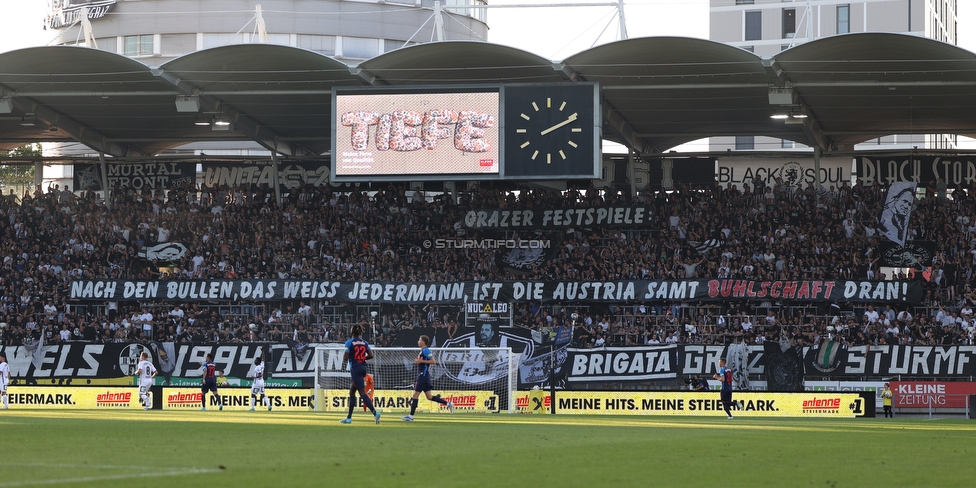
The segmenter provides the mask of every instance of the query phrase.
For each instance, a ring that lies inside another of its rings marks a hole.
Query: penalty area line
[[[144,478],[150,478],[196,474],[215,473],[221,471],[217,469],[188,469],[184,470],[160,472],[138,473],[84,477],[58,479],[38,480],[0,483],[0,487],[36,486],[75,483],[84,483],[113,480]]]

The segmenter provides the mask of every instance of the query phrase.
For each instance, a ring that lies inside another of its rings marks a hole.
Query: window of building
[[[748,46],[741,46],[740,48],[743,50],[753,53],[755,52],[755,46],[751,45],[746,45]]]
[[[397,40],[386,39],[384,42],[384,53],[396,50],[401,48],[405,46],[405,42]]]
[[[239,44],[246,43],[245,36],[239,33],[237,34],[213,33],[204,33],[202,45],[203,49],[207,49],[217,47],[234,44]],[[249,38],[249,33],[247,33],[247,34]]]
[[[123,40],[124,52],[122,53],[126,56],[148,56],[153,54],[154,43],[153,42],[154,37],[151,33],[147,35],[141,35],[125,36]]]
[[[837,34],[841,34],[850,33],[850,5],[838,5],[837,8]]]
[[[750,5],[754,4],[754,0],[735,0],[735,4],[738,5]]]
[[[796,31],[796,9],[792,8],[782,10],[782,38],[794,38]]]
[[[745,33],[744,40],[748,41],[753,40],[762,40],[762,15],[761,11],[747,11],[745,14]]]
[[[341,56],[346,58],[365,59],[370,59],[380,54],[379,50],[380,48],[378,40],[371,38],[361,38],[357,37],[343,36],[341,40]]]
[[[276,34],[268,33],[267,35],[269,44],[281,45],[286,46],[291,46],[291,34]],[[256,33],[252,38],[251,43],[258,42],[258,40]]]
[[[781,148],[794,148],[795,144],[794,145],[794,141],[783,139],[781,141]]]
[[[196,51],[196,34],[162,34],[160,41],[160,53],[164,56],[178,56]]]
[[[735,150],[751,150],[755,149],[755,140],[754,136],[735,136]]]
[[[335,36],[320,35],[297,34],[297,47],[305,49],[329,56],[335,56]]]
[[[245,32],[243,33],[228,34],[222,33],[203,33],[203,49],[206,49],[228,45],[260,43],[258,33]],[[290,45],[290,34],[274,34],[268,33],[268,44],[286,45]]]
[[[97,38],[96,41],[98,49],[109,52],[117,53],[119,48],[118,43],[118,37],[111,37],[109,38]]]

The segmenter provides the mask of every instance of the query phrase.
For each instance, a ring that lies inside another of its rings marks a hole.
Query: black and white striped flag
[[[716,249],[722,245],[722,241],[715,239],[710,239],[703,241],[688,241],[688,244],[692,247],[699,253],[704,255],[708,251],[712,249]]]

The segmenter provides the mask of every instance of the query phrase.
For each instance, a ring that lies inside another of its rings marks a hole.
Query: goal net
[[[513,354],[511,348],[430,348],[436,363],[431,367],[432,393],[452,402],[458,411],[475,412],[502,412],[515,413],[519,354]],[[374,357],[367,362],[374,382],[374,403],[377,409],[384,412],[409,412],[414,383],[418,375],[418,366],[414,362],[420,351],[416,348],[394,348],[372,347]],[[315,409],[319,411],[346,411],[351,383],[348,362],[343,361],[344,347],[337,345],[318,345],[315,350]],[[417,412],[446,411],[440,404],[430,401],[423,394],[419,397]],[[363,405],[357,393],[357,409]]]

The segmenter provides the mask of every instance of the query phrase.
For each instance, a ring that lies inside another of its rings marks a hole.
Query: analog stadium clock
[[[598,178],[600,129],[599,120],[599,86],[593,83],[557,83],[540,85],[506,85],[503,89],[504,177],[549,178]]]

